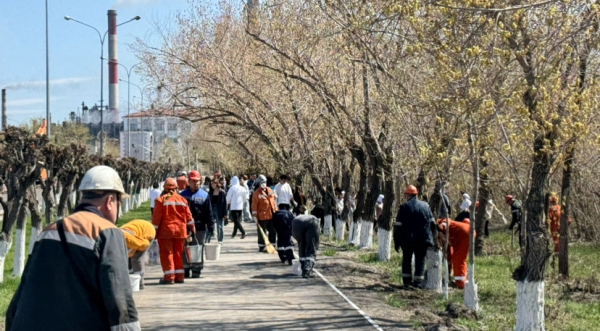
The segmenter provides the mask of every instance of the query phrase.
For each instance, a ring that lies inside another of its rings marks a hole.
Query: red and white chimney
[[[108,113],[105,117],[105,123],[119,123],[118,85],[117,38],[117,15],[116,10],[108,10],[108,50],[109,62],[108,66],[109,70],[109,100]]]

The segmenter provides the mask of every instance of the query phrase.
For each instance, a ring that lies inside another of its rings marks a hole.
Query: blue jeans
[[[218,242],[222,242],[223,240],[223,234],[224,222],[222,217],[219,217],[218,212],[216,209],[213,209],[213,216],[215,220],[215,222],[217,233],[217,238]]]

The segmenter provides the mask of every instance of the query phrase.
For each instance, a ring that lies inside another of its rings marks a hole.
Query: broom
[[[267,252],[270,254],[274,254],[277,252],[273,245],[271,244],[261,226],[260,226],[257,221],[257,227],[260,232],[260,234],[262,237],[264,241],[266,248]]]

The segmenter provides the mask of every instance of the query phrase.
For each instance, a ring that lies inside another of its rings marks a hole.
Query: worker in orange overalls
[[[467,266],[466,261],[469,250],[469,234],[470,220],[466,218],[461,222],[453,220],[449,220],[449,239],[447,256],[449,268],[453,269],[455,285],[459,288],[464,288],[467,272]],[[439,225],[438,238],[442,246],[444,244],[446,229],[446,219],[438,219],[437,221]]]
[[[558,200],[556,196],[551,196],[550,201],[551,205],[548,212],[549,224],[550,231],[555,245],[554,250],[555,254],[559,252],[559,238],[561,211],[561,207],[558,203]],[[571,223],[571,219],[569,217],[568,221],[569,225]]]
[[[165,284],[184,283],[184,270],[182,256],[185,239],[194,232],[194,221],[186,199],[177,193],[177,184],[174,178],[167,178],[164,184],[164,190],[155,202],[154,212],[152,216],[152,222],[157,231],[157,238],[159,246],[159,251],[161,263],[164,274],[164,278],[160,280],[159,284]]]
[[[144,289],[145,258],[151,241],[155,238],[156,232],[152,223],[145,220],[135,219],[121,226],[120,228],[123,232],[130,262],[134,274],[138,274],[141,276],[140,283],[140,289]]]

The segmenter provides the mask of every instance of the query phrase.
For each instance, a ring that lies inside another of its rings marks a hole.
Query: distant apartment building
[[[192,127],[191,121],[178,117],[181,113],[176,109],[151,109],[133,113],[128,116],[123,116],[123,125],[124,129],[120,134],[120,157],[128,157],[128,150],[130,155],[139,159],[153,162],[153,158],[159,156],[160,151],[159,146],[163,143],[166,138],[171,138],[176,145],[181,145],[186,137],[190,134]],[[131,142],[128,141],[129,137],[131,137]]]

